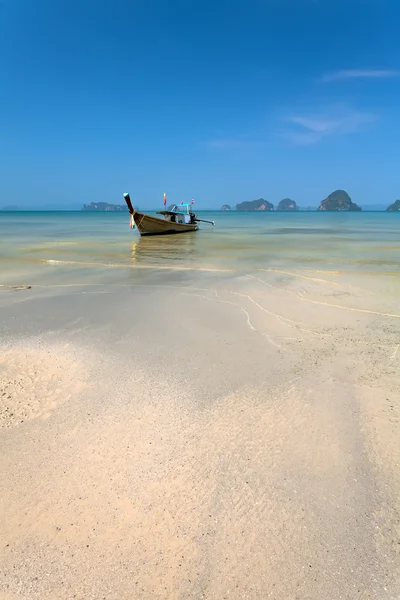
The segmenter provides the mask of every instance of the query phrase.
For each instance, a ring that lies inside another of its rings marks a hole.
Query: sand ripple
[[[84,383],[82,379],[82,368],[74,358],[70,356],[66,348],[40,347],[29,347],[17,345],[2,351],[0,358],[0,428],[8,428],[17,426],[32,419],[47,418],[57,406],[69,399]]]

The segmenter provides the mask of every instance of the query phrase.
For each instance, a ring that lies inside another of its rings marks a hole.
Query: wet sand
[[[386,284],[332,273],[257,269],[245,275],[151,270],[135,285],[78,285],[0,289],[0,328],[2,344],[0,363],[0,599],[9,600],[108,599],[249,599],[304,600],[372,598],[394,600],[400,598],[399,512],[400,504],[400,378],[400,313],[397,296],[381,293]]]

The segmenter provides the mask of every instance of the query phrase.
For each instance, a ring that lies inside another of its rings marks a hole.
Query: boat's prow
[[[129,193],[124,193],[123,195],[128,208],[128,212],[129,210],[130,214],[132,214],[134,213],[134,209],[132,205]]]

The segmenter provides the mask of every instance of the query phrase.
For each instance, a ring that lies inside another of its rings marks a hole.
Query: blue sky
[[[0,165],[0,204],[40,204],[77,205],[93,201],[122,202],[122,192],[129,191],[137,204],[146,208],[161,205],[164,190],[170,202],[195,198],[197,208],[216,207],[262,196],[275,203],[288,195],[304,206],[315,205],[334,189],[345,188],[356,203],[390,203],[400,196],[399,160],[400,140],[400,2],[394,0],[182,0],[0,0]]]

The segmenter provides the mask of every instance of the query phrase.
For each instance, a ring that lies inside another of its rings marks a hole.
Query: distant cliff
[[[243,211],[270,211],[274,210],[273,204],[267,201],[262,198],[252,201],[247,201],[240,203],[236,205],[236,210]]]
[[[222,211],[230,211],[231,209],[230,205],[226,204],[224,204],[221,208]]]
[[[394,203],[389,206],[386,210],[389,211],[400,211],[400,200],[396,200]]]
[[[277,208],[278,211],[298,210],[298,206],[297,206],[295,201],[294,201],[289,198],[284,198],[286,199],[281,200],[278,205]]]
[[[82,211],[107,211],[118,212],[127,211],[127,206],[125,205],[112,204],[104,202],[99,202],[95,203],[93,202],[83,206]]]
[[[321,211],[361,211],[362,209],[356,204],[352,202],[350,196],[343,190],[337,190],[332,193],[320,203],[318,210]]]

